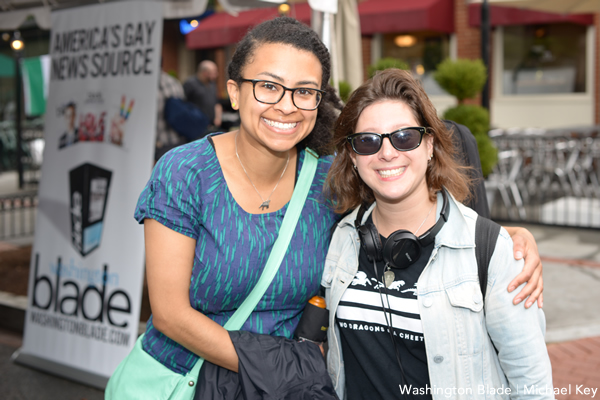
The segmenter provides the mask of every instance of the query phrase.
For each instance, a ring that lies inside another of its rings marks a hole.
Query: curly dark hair
[[[468,176],[469,167],[461,166],[456,160],[456,150],[452,141],[452,136],[438,116],[436,110],[419,82],[407,71],[396,69],[388,69],[379,72],[372,78],[359,87],[351,96],[335,124],[333,143],[336,156],[326,178],[326,192],[335,204],[335,212],[344,213],[362,204],[371,204],[375,199],[373,191],[360,177],[356,172],[351,157],[352,150],[347,142],[347,136],[354,133],[359,118],[364,109],[373,104],[388,100],[404,102],[410,109],[419,125],[427,128],[428,134],[433,135],[433,157],[429,163],[425,174],[431,200],[435,200],[435,193],[445,187],[459,202],[469,198],[472,181]]]
[[[245,66],[252,62],[252,58],[257,48],[264,44],[283,44],[290,45],[300,50],[307,51],[315,55],[322,65],[322,82],[321,89],[326,92],[319,106],[315,125],[311,133],[298,144],[299,148],[309,147],[314,150],[320,155],[329,155],[333,124],[342,108],[342,104],[334,89],[329,83],[331,72],[331,62],[329,52],[314,30],[292,18],[286,17],[279,17],[263,22],[250,30],[238,44],[228,68],[229,78],[240,84],[242,83],[242,73]]]

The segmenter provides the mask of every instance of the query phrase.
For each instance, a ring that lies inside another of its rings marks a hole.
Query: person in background
[[[159,77],[159,85],[157,101],[157,123],[154,162],[158,161],[165,153],[173,148],[183,144],[188,140],[169,127],[165,119],[164,111],[166,99],[171,97],[183,99],[185,96],[183,86],[176,78],[161,70]]]
[[[196,105],[208,118],[211,122],[204,135],[211,132],[216,132],[221,127],[222,119],[222,107],[218,100],[216,85],[216,80],[218,76],[218,71],[215,63],[208,60],[203,60],[198,66],[196,75],[189,78],[185,81],[183,86],[186,100]]]
[[[553,398],[552,371],[544,339],[545,317],[536,303],[530,308],[513,305],[506,288],[524,264],[513,257],[513,241],[506,230],[502,228],[495,243],[483,244],[496,246],[489,264],[487,279],[478,280],[475,229],[478,214],[461,203],[470,196],[471,186],[467,168],[458,164],[451,133],[437,116],[436,110],[418,81],[408,71],[389,69],[375,75],[352,94],[336,123],[334,137],[336,155],[325,182],[338,213],[354,210],[342,219],[336,227],[327,256],[322,281],[330,314],[328,369],[340,398],[349,400],[402,398],[415,399]]]

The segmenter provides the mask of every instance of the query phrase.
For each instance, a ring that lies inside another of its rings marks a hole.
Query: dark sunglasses
[[[353,150],[356,154],[363,155],[370,155],[375,154],[381,149],[384,138],[388,138],[395,149],[399,151],[408,151],[416,149],[422,142],[423,135],[427,133],[427,128],[423,127],[405,127],[390,133],[378,134],[379,133],[362,132],[349,135],[346,139],[350,143]]]

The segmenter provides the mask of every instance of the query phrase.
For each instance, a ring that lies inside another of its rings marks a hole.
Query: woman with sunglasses
[[[270,287],[241,330],[277,336],[291,337],[300,319],[304,306],[318,291],[330,237],[330,229],[338,218],[322,195],[323,184],[332,159],[328,154],[333,123],[341,108],[340,100],[329,83],[331,65],[328,51],[313,30],[293,19],[284,17],[262,23],[249,32],[239,43],[228,68],[229,78],[227,88],[233,108],[240,111],[241,125],[237,131],[213,135],[170,151],[157,162],[149,182],[140,197],[135,216],[144,226],[146,249],[146,270],[152,314],[141,342],[143,351],[172,371],[182,374],[189,372],[200,356],[215,364],[234,371],[238,371],[238,357],[224,325],[256,284],[276,239],[309,147],[319,155],[317,171],[285,257]],[[533,261],[528,269],[514,279],[519,282],[530,280],[530,285],[517,296],[535,301],[541,293],[541,265],[528,232],[524,231],[523,249],[534,248],[527,256]]]
[[[513,244],[506,230],[500,231],[489,267],[484,299],[478,278],[474,231],[477,213],[461,204],[469,195],[468,169],[457,164],[451,137],[419,83],[407,71],[387,70],[378,74],[354,92],[337,120],[333,139],[337,154],[326,181],[337,212],[355,209],[338,223],[329,248],[323,278],[330,315],[328,369],[340,398],[353,399],[529,398],[553,398],[551,368],[544,340],[545,321],[543,313],[536,305],[528,309],[510,304],[510,296],[505,289],[514,274],[521,270],[523,262],[513,259]]]

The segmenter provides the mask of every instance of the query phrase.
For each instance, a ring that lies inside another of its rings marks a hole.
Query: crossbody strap
[[[312,150],[306,147],[304,162],[300,174],[287,210],[280,228],[278,237],[274,244],[268,260],[262,273],[256,285],[249,295],[224,326],[226,330],[237,330],[241,328],[252,312],[266,291],[277,272],[289,245],[305,202],[316,171],[318,160],[318,155]],[[189,374],[192,376],[198,376],[203,360],[201,357]]]

